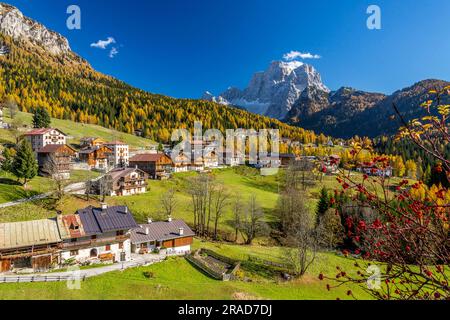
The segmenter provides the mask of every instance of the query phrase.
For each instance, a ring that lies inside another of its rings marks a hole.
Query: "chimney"
[[[149,235],[149,229],[147,226],[145,229],[145,234],[148,235]]]
[[[168,222],[172,222],[172,217],[170,215],[168,218]]]
[[[101,208],[102,210],[106,210],[108,207],[106,203],[101,203]]]
[[[184,235],[184,228],[179,228],[179,235],[182,236]]]
[[[126,213],[128,213],[128,208],[129,207],[125,206],[124,211]]]
[[[150,217],[147,219],[147,223],[150,224],[152,223],[152,219]]]

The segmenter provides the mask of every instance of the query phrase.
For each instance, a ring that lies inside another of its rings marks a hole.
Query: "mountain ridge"
[[[322,83],[320,73],[313,67],[298,61],[285,62],[281,61],[274,61],[264,72],[256,72],[246,89],[242,90],[232,87],[227,90],[219,96],[215,96],[208,92],[203,95],[202,99],[216,102],[225,105],[235,105],[256,113],[273,117],[292,125],[300,126],[306,129],[340,138],[350,138],[356,135],[374,137],[385,134],[393,135],[402,124],[398,121],[391,120],[394,114],[393,103],[399,104],[402,115],[408,120],[420,117],[421,111],[420,104],[430,98],[428,91],[434,89],[447,86],[449,82],[436,79],[428,79],[420,81],[408,87],[396,91],[389,96],[382,93],[368,92],[349,87],[342,87],[335,91],[331,91]]]

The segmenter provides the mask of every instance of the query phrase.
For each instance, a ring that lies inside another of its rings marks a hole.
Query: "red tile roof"
[[[68,148],[75,153],[77,151],[68,145],[58,144],[50,144],[38,150],[38,153],[54,153],[60,151],[60,149],[64,148]]]
[[[40,135],[45,134],[53,130],[56,130],[61,133],[61,134],[66,135],[66,134],[62,132],[62,131],[58,129],[48,128],[41,128],[37,129],[34,129],[24,134],[26,136]]]
[[[138,154],[129,159],[130,162],[154,162],[159,161],[163,156],[164,158],[165,154],[159,153],[155,154]]]

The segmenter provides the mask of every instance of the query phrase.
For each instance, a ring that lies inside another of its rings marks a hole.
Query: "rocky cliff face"
[[[251,80],[247,88],[243,90],[236,88],[230,88],[219,96],[215,97],[209,93],[205,94],[202,98],[211,101],[238,106],[247,109],[248,111],[280,119],[285,117],[307,88],[312,88],[326,95],[329,91],[327,87],[323,84],[319,73],[311,66],[298,61],[287,62],[277,61],[273,61],[266,71],[256,73]]]
[[[10,37],[15,40],[20,41],[25,41],[30,44],[40,46],[49,53],[53,55],[63,55],[71,53],[68,40],[59,34],[48,29],[40,23],[26,17],[16,8],[10,5],[4,3],[0,3],[0,33]]]

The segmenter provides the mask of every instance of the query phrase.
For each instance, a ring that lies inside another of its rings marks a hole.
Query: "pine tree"
[[[36,161],[32,150],[31,145],[27,140],[23,140],[18,147],[16,155],[14,157],[12,164],[12,173],[19,179],[24,179],[23,185],[26,186],[27,182],[32,179],[37,175],[38,171],[38,165]]]
[[[320,198],[316,209],[316,225],[319,225],[320,221],[324,215],[330,207],[330,198],[328,192],[328,191],[324,186],[321,190],[320,194]]]
[[[0,166],[2,170],[8,173],[12,172],[12,166],[14,158],[14,150],[10,148],[5,148],[2,153],[2,155],[4,159],[1,163],[1,166]]]
[[[39,107],[34,111],[33,118],[33,127],[36,128],[49,128],[51,123],[51,119],[49,114],[47,110],[43,107]]]

